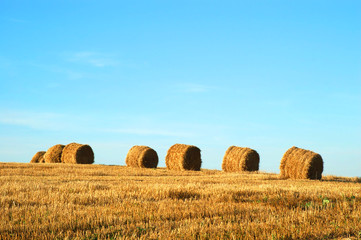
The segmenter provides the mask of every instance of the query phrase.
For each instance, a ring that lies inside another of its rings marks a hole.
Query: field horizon
[[[251,173],[243,172],[229,173],[218,170],[203,169],[199,171],[172,171],[164,168],[142,169],[116,165],[98,165],[58,164],[0,163],[0,239],[7,239],[231,239],[361,239],[361,178],[354,177],[323,176],[322,180],[299,180],[283,179],[276,173],[258,172]]]

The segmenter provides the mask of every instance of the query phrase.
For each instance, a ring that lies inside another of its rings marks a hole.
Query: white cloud
[[[77,52],[70,54],[67,59],[68,61],[73,62],[87,64],[96,67],[100,67],[115,66],[119,65],[119,62],[112,58],[112,56],[106,54],[94,52],[86,51],[82,51],[84,52]]]

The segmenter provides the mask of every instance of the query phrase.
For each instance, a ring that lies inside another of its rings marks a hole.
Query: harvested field
[[[339,239],[344,238],[361,239],[361,179],[329,176],[324,176],[321,181],[282,179],[277,174],[245,172],[230,173],[216,170],[186,171],[170,171],[163,168],[152,169],[117,166],[65,164],[28,164],[0,163],[0,239],[182,239]]]

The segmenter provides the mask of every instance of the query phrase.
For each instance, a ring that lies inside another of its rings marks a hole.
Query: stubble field
[[[277,174],[263,173],[226,173],[215,170],[203,170],[199,172],[183,171],[169,171],[163,168],[153,169],[138,169],[121,166],[0,163],[0,239],[7,239],[340,239],[344,238],[361,239],[361,182],[359,178],[347,178],[327,176],[321,181],[280,179]]]

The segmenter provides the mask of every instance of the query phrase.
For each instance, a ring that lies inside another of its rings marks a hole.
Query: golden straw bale
[[[47,163],[61,163],[61,160],[62,152],[65,146],[60,144],[57,144],[48,149],[46,153],[44,155],[44,162]]]
[[[254,150],[249,148],[243,147],[232,146],[227,149],[227,150],[224,156],[222,164],[222,170],[227,172],[244,171],[258,171],[259,169],[259,164],[260,158],[258,153]]]
[[[87,145],[76,143],[71,143],[67,145],[66,145],[63,151],[62,157],[61,159],[63,163],[82,164],[90,164],[94,163],[94,153],[92,149],[89,145]]]
[[[126,157],[126,165],[128,166],[142,168],[157,168],[158,162],[158,156],[155,150],[147,146],[133,146],[129,151]]]
[[[189,170],[200,171],[202,161],[201,160],[201,155],[200,150],[198,147],[190,145],[180,144],[176,144],[172,146],[171,146],[168,151],[166,157],[166,163],[167,169],[174,170]]]
[[[36,153],[31,160],[30,163],[40,163],[44,161],[44,154],[47,152],[43,151],[40,151]]]
[[[286,151],[282,158],[280,165],[280,175],[285,178],[302,179],[318,179],[318,180],[322,178],[323,166],[323,161],[322,156],[318,154],[309,150],[307,150],[295,147],[292,147]]]

